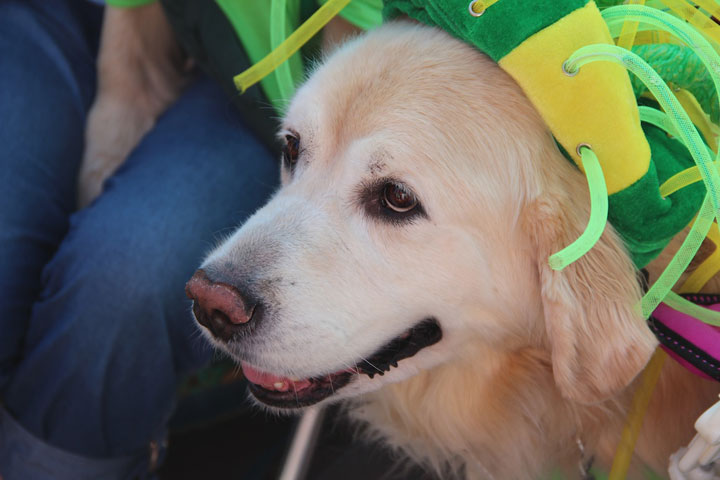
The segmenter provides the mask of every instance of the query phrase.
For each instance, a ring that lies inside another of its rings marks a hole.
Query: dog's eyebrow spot
[[[369,173],[373,176],[380,176],[387,166],[385,159],[387,156],[387,154],[383,152],[376,152],[371,156],[371,160],[368,165],[368,169]]]

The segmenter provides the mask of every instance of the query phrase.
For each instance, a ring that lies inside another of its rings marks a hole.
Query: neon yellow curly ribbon
[[[234,82],[240,93],[244,93],[247,89],[269,74],[288,59],[315,35],[336,15],[348,4],[351,0],[330,0],[320,8],[294,32],[271,52],[259,62],[235,77]]]

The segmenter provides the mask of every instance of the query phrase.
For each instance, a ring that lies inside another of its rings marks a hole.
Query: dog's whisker
[[[366,358],[364,356],[360,355],[347,346],[345,348],[355,357],[360,358],[360,360],[366,363],[376,370],[380,373],[385,371],[376,366]],[[355,367],[354,368],[358,369],[358,374],[359,372],[359,367],[356,361],[355,363]],[[353,367],[349,365],[348,366],[351,370]]]
[[[362,361],[363,361],[379,372],[382,373],[384,370],[381,369],[375,365],[367,359],[365,357],[359,356]]]
[[[274,189],[278,187],[276,186],[278,185],[262,181],[258,179],[258,180],[255,181],[256,184],[270,189]]]
[[[297,390],[296,386],[294,382],[290,382],[292,383],[295,399],[297,406],[300,407],[299,396],[298,398]]]
[[[365,362],[369,364],[369,365],[380,373],[384,372],[385,371],[381,369],[370,362],[366,359],[363,359]]]

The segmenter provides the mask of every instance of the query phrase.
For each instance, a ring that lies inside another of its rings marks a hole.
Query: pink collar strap
[[[665,303],[661,303],[652,314],[648,321],[649,326],[658,339],[663,349],[672,357],[692,372],[704,378],[720,381],[720,328],[709,325],[693,317],[670,308]],[[720,295],[691,294],[682,296],[692,302],[715,311],[720,311]]]

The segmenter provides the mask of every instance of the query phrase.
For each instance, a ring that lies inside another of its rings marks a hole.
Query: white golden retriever
[[[634,268],[617,234],[608,226],[598,244],[585,256],[560,273],[549,269],[548,256],[576,239],[588,222],[589,204],[585,177],[560,154],[546,126],[515,82],[484,55],[436,29],[398,22],[352,41],[333,53],[298,92],[284,120],[282,187],[269,202],[211,254],[187,286],[197,318],[211,341],[241,362],[257,401],[285,411],[349,398],[350,414],[368,423],[370,430],[418,460],[474,478],[531,479],[559,466],[577,478],[578,442],[605,467],[611,461],[635,383],[657,342],[633,307],[641,295]],[[641,463],[663,473],[670,454],[691,439],[694,418],[712,403],[719,388],[668,363],[652,401],[636,451],[636,474]]]
[[[298,93],[285,119],[283,185],[271,201],[209,256],[187,287],[197,317],[210,340],[241,362],[258,402],[283,411],[346,398],[352,415],[368,424],[370,431],[435,469],[463,474],[469,478],[530,479],[559,466],[577,477],[578,441],[605,466],[612,457],[636,379],[656,342],[632,307],[641,296],[633,267],[611,226],[593,251],[560,273],[549,269],[546,258],[579,236],[588,218],[587,188],[583,176],[561,156],[543,122],[515,83],[484,55],[432,28],[396,23],[353,41],[334,53]],[[187,66],[157,3],[131,10],[107,9],[99,65],[99,93],[88,120],[86,153],[80,180],[80,205],[87,204],[100,193],[103,182],[183,88]],[[669,454],[691,438],[694,418],[713,401],[718,388],[669,363],[653,398],[636,452],[638,461],[662,472]]]

